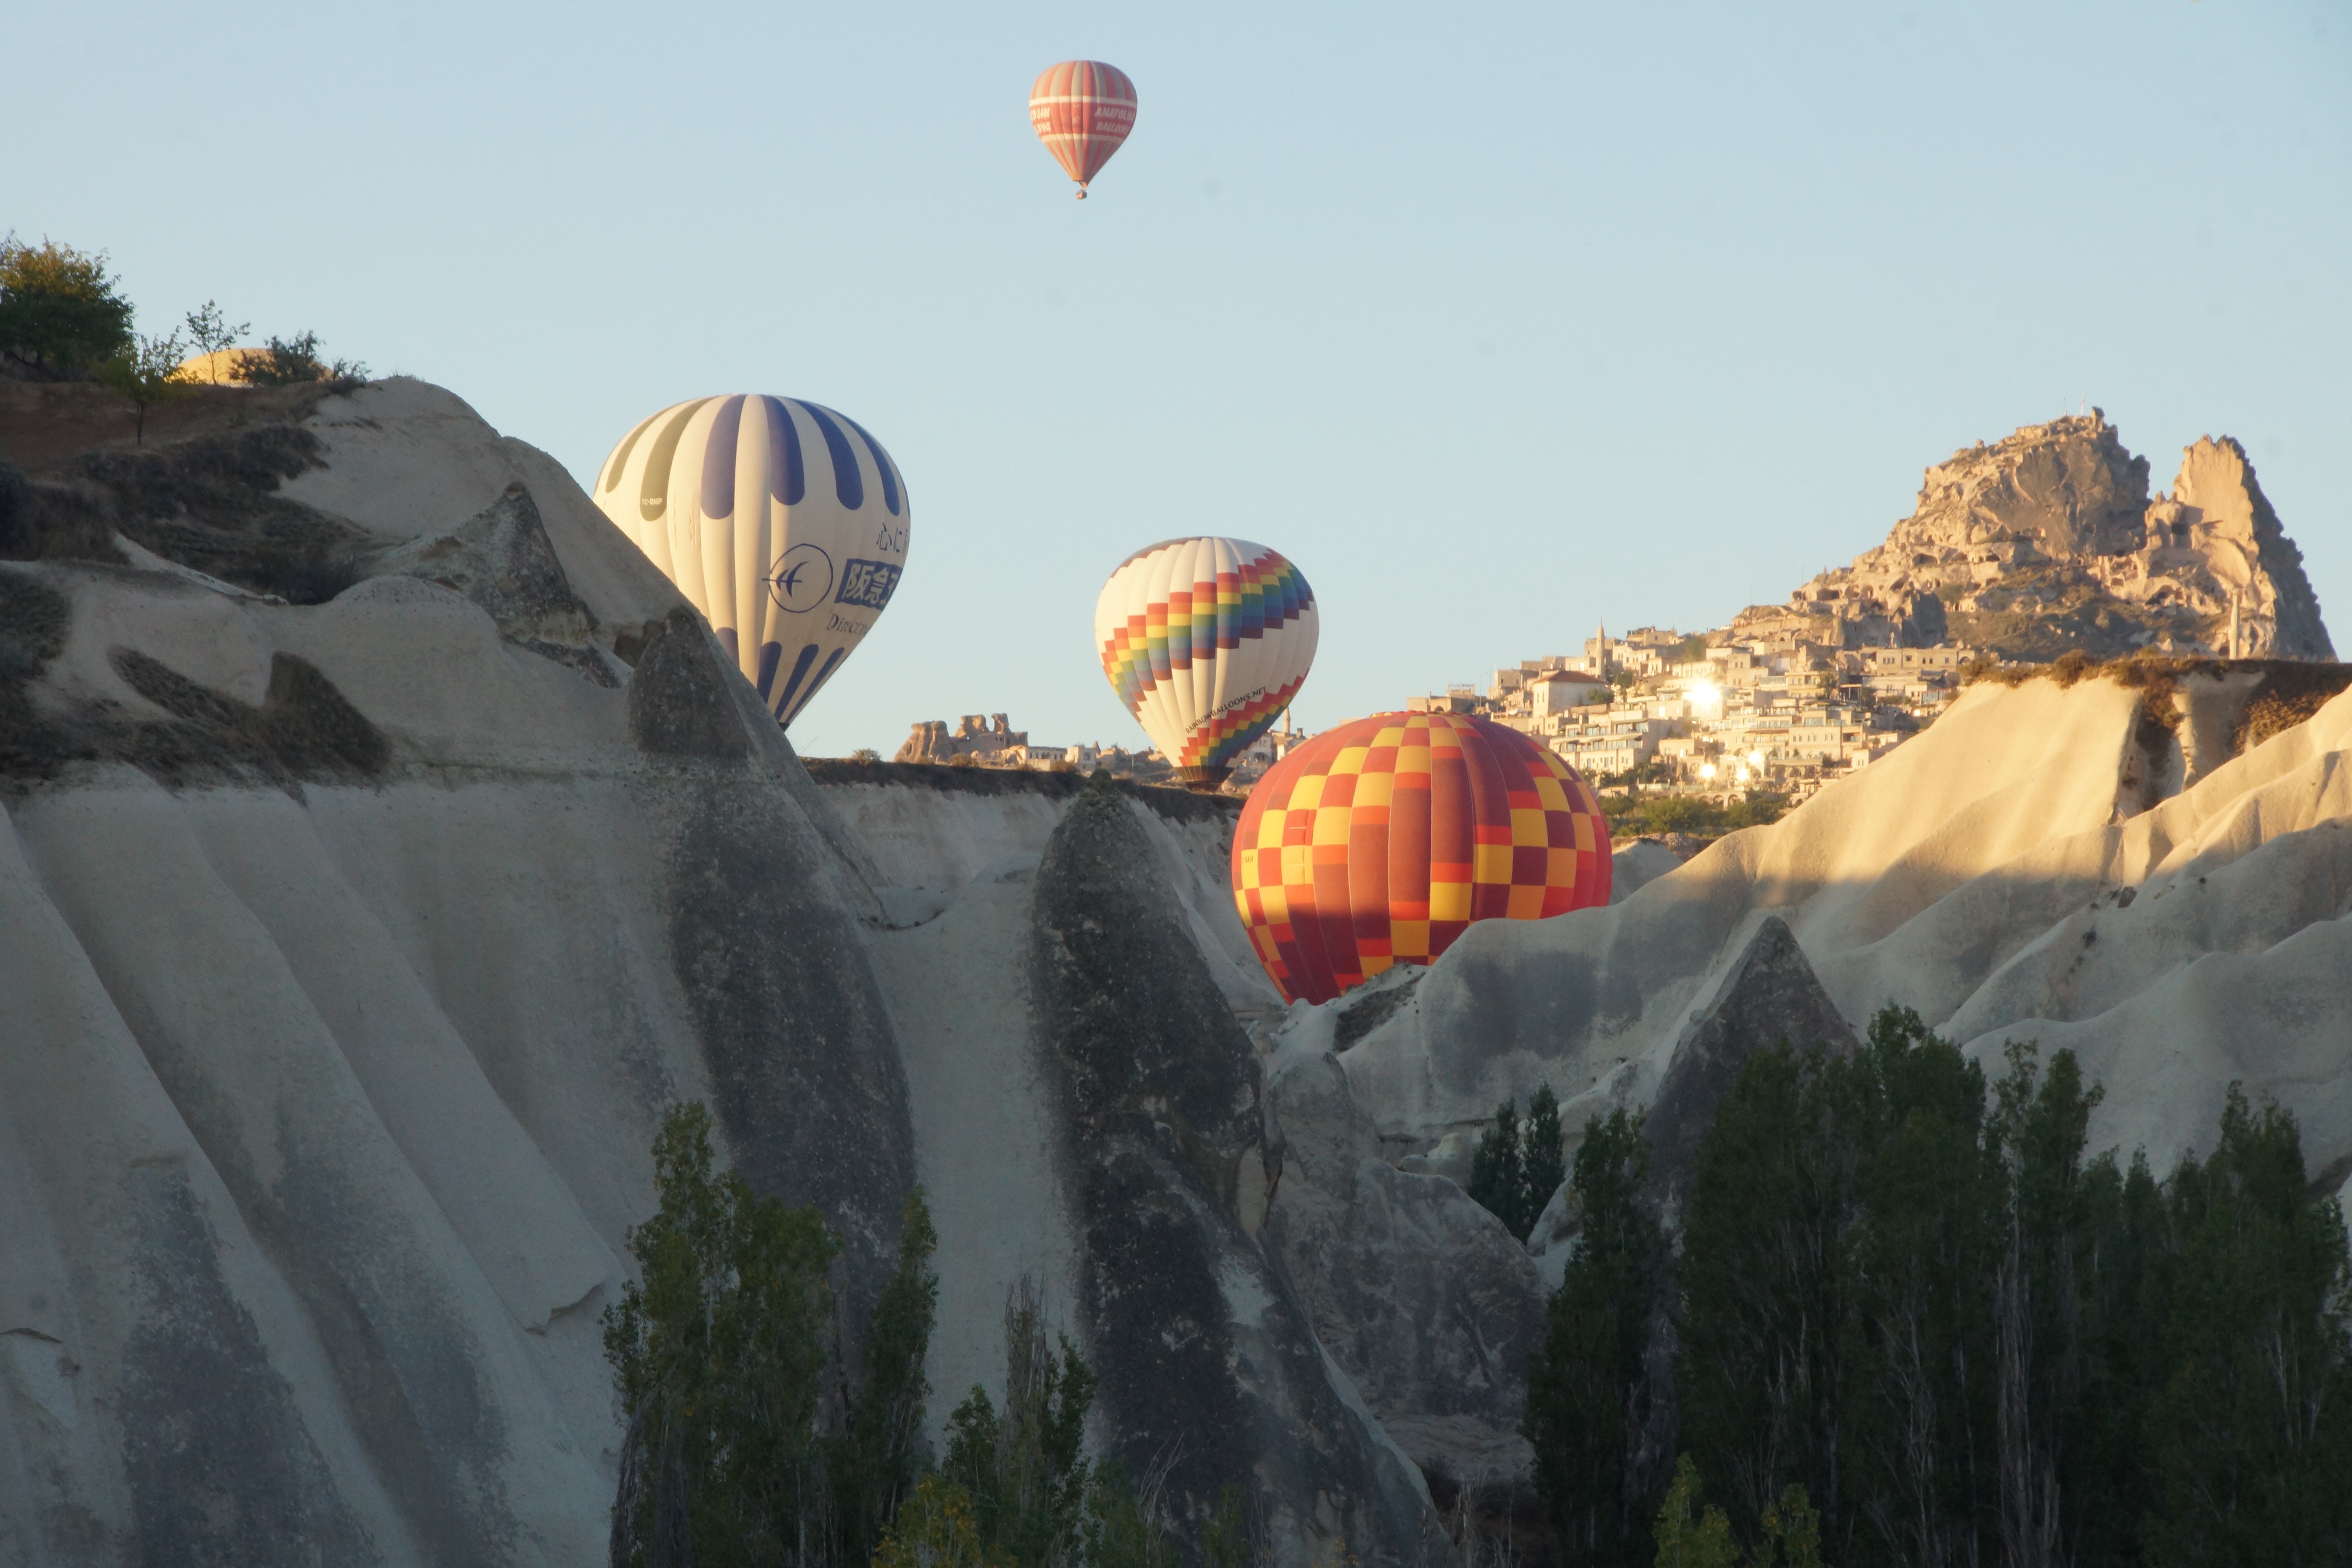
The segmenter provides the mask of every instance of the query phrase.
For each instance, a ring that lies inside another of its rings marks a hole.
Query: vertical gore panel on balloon
[[[599,487],[601,491],[609,492],[618,488],[630,456],[642,436],[662,416],[658,412],[640,422],[615,448],[609,460]]]
[[[805,473],[797,426],[783,401],[771,395],[762,398],[769,411],[771,495],[775,501],[787,507],[800,505],[805,494]]]
[[[666,511],[672,468],[678,443],[694,415],[711,399],[704,398],[680,405],[656,438],[639,486],[639,508],[641,519],[650,522],[664,518]]]
[[[899,482],[887,453],[861,425],[845,416],[838,416],[864,441],[874,459],[887,510],[891,516],[900,515],[901,504]]]
[[[769,640],[761,646],[757,674],[756,689],[763,701],[769,699],[782,652],[782,644]]]
[[[794,705],[783,714],[783,721],[788,725],[805,707],[830,677],[848,651],[846,647],[836,647],[829,653],[822,666],[809,681]]]
[[[700,506],[705,517],[722,520],[733,514],[738,437],[746,397],[738,395],[723,400],[705,439],[700,486]]]
[[[829,411],[813,404],[803,402],[801,405],[817,426],[825,443],[833,468],[836,498],[844,508],[854,510],[862,508],[864,494],[863,481],[854,451],[846,437]]]
[[[818,645],[812,643],[804,646],[795,659],[793,666],[775,703],[775,710],[780,715],[786,712],[795,693],[807,675],[819,651]]]

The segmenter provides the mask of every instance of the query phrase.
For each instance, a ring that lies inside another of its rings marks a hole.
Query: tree
[[[1525,1241],[1566,1175],[1556,1094],[1545,1084],[1532,1097],[1523,1134],[1514,1100],[1507,1100],[1497,1110],[1495,1124],[1485,1133],[1474,1152],[1468,1195],[1496,1215],[1517,1240]]]
[[[107,255],[81,253],[46,238],[38,247],[19,243],[12,234],[0,241],[0,353],[43,380],[64,380],[131,348],[132,306],[118,293],[120,279],[107,274]]]
[[[708,1110],[692,1103],[667,1116],[654,1147],[658,1212],[627,1235],[642,1276],[604,1315],[604,1341],[625,1423],[612,1541],[612,1563],[656,1568],[734,1563],[866,1564],[914,1483],[926,1386],[921,1372],[935,1313],[937,1283],[927,1264],[937,1241],[919,1188],[906,1197],[898,1257],[866,1320],[857,1378],[849,1377],[826,1276],[840,1247],[816,1211],[755,1194],[738,1173],[716,1172]],[[828,1367],[837,1388],[834,1426],[823,1422]]]
[[[1033,1281],[1025,1277],[1009,1292],[1003,1322],[1007,1373],[1002,1413],[978,1385],[950,1416],[946,1475],[972,1496],[982,1541],[1024,1568],[1039,1568],[1064,1562],[1081,1552],[1093,1468],[1083,1453],[1084,1424],[1096,1387],[1096,1377],[1068,1337],[1060,1335],[1058,1360],[1047,1342],[1042,1301]]]
[[[2273,1104],[2254,1111],[2233,1083],[2221,1115],[2219,1145],[2203,1163],[2189,1158],[2168,1184],[2168,1300],[2162,1341],[2169,1375],[2148,1410],[2147,1443],[2158,1498],[2141,1544],[2157,1565],[2352,1562],[2352,1338],[2347,1337],[2352,1279],[2342,1215],[2331,1194],[2310,1194],[2295,1122]]]
[[[217,385],[220,379],[220,364],[209,356],[226,353],[250,328],[250,322],[228,324],[214,300],[208,299],[199,310],[188,313],[184,320],[197,354],[206,357],[208,376],[211,383]]]
[[[132,402],[136,412],[135,440],[142,445],[145,412],[155,404],[188,395],[191,388],[180,367],[185,352],[177,331],[161,339],[133,333],[128,345],[96,368],[99,381]]]
[[[1698,1472],[1688,1454],[1678,1458],[1675,1479],[1658,1515],[1654,1531],[1656,1568],[1740,1568],[1740,1559],[1727,1515],[1718,1508],[1704,1504]],[[1801,1487],[1790,1486],[1764,1513],[1762,1533],[1752,1568],[1822,1568],[1818,1518]]]
[[[1649,1416],[1644,1358],[1653,1312],[1661,1305],[1665,1239],[1640,1197],[1650,1161],[1640,1117],[1620,1109],[1589,1121],[1575,1157],[1570,1192],[1580,1231],[1561,1284],[1548,1303],[1543,1340],[1529,1359],[1528,1407],[1520,1428],[1536,1454],[1534,1483],[1570,1562],[1629,1565],[1641,1562],[1654,1492],[1643,1495],[1631,1459]]]
[[[614,1562],[662,1568],[809,1559],[812,1535],[821,1540],[822,1466],[816,1423],[826,1361],[824,1330],[832,1304],[825,1274],[838,1248],[816,1212],[756,1194],[737,1173],[715,1173],[709,1110],[691,1103],[666,1117],[654,1149],[659,1211],[627,1235],[643,1274],[604,1315],[604,1351],[614,1370],[625,1423],[614,1527]]]
[[[847,1387],[845,1362],[836,1344],[835,1360],[845,1384],[840,1393],[845,1428],[834,1447],[835,1519],[845,1563],[864,1563],[875,1553],[888,1522],[916,1483],[928,1386],[923,1366],[937,1312],[938,1280],[928,1266],[938,1241],[920,1187],[908,1192],[903,1204],[898,1258],[871,1310],[862,1348],[865,1374],[858,1388]]]

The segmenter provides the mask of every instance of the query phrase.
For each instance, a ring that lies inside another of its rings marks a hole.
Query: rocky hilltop
[[[2021,428],[1999,442],[1965,448],[1927,472],[1914,513],[1896,523],[1884,544],[1809,581],[1782,605],[1755,605],[1735,622],[1735,637],[1780,630],[1834,647],[1968,645],[1987,648],[2004,659],[2042,662],[2076,649],[2101,659],[2145,649],[2230,657],[2331,660],[2335,655],[2298,552],[2263,493],[2242,446],[2231,437],[2203,437],[2185,451],[2171,494],[2149,495],[2149,462],[2127,450],[2101,411]]]
[[[844,1289],[867,1297],[892,1254],[905,1187],[924,1184],[940,1233],[929,1436],[974,1383],[1003,1387],[1006,1291],[1031,1279],[1102,1376],[1089,1447],[1165,1474],[1168,1512],[1190,1534],[1230,1487],[1246,1493],[1256,1562],[1426,1564],[1480,1511],[1507,1529],[1524,1487],[1527,1356],[1569,1244],[1558,1196],[1529,1250],[1450,1179],[1499,1100],[1552,1085],[1574,1126],[1609,1104],[1653,1107],[1667,1177],[1746,1051],[1839,1036],[1898,1000],[1989,1059],[2011,1037],[2074,1047],[2107,1089],[2093,1139],[2168,1159],[2205,1142],[2224,1083],[2285,1104],[2330,1185],[2352,1159],[2352,671],[2307,662],[2146,659],[2086,679],[1978,682],[1928,732],[1788,815],[1624,887],[1621,902],[1537,922],[1485,921],[1429,969],[1403,969],[1323,1007],[1279,1006],[1224,889],[1230,803],[1052,776],[879,763],[805,765],[701,624],[557,465],[436,387],[397,379],[330,397],[238,405],[142,452],[91,451],[0,414],[0,1563],[573,1564],[604,1560],[620,1436],[597,1322],[630,1273],[627,1232],[655,1208],[649,1142],[669,1106],[708,1103],[726,1161],[760,1192],[819,1207],[844,1240]],[[2105,508],[2065,514],[2084,537],[2121,538]],[[2184,486],[2201,522],[2233,480]]]

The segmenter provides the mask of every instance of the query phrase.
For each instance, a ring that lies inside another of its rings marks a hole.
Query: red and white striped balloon
[[[1078,186],[1077,198],[1085,199],[1088,184],[1123,143],[1133,127],[1138,102],[1132,81],[1118,68],[1100,61],[1071,60],[1049,67],[1034,84],[1029,105],[1034,131]]]

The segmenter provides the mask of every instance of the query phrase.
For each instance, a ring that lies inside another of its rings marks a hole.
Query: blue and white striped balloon
[[[666,408],[639,424],[612,451],[600,472],[594,498],[600,507],[704,616],[774,715],[787,726],[862,639],[887,605],[904,570],[911,511],[902,479],[884,449],[855,420],[814,404],[761,394],[698,398]]]

